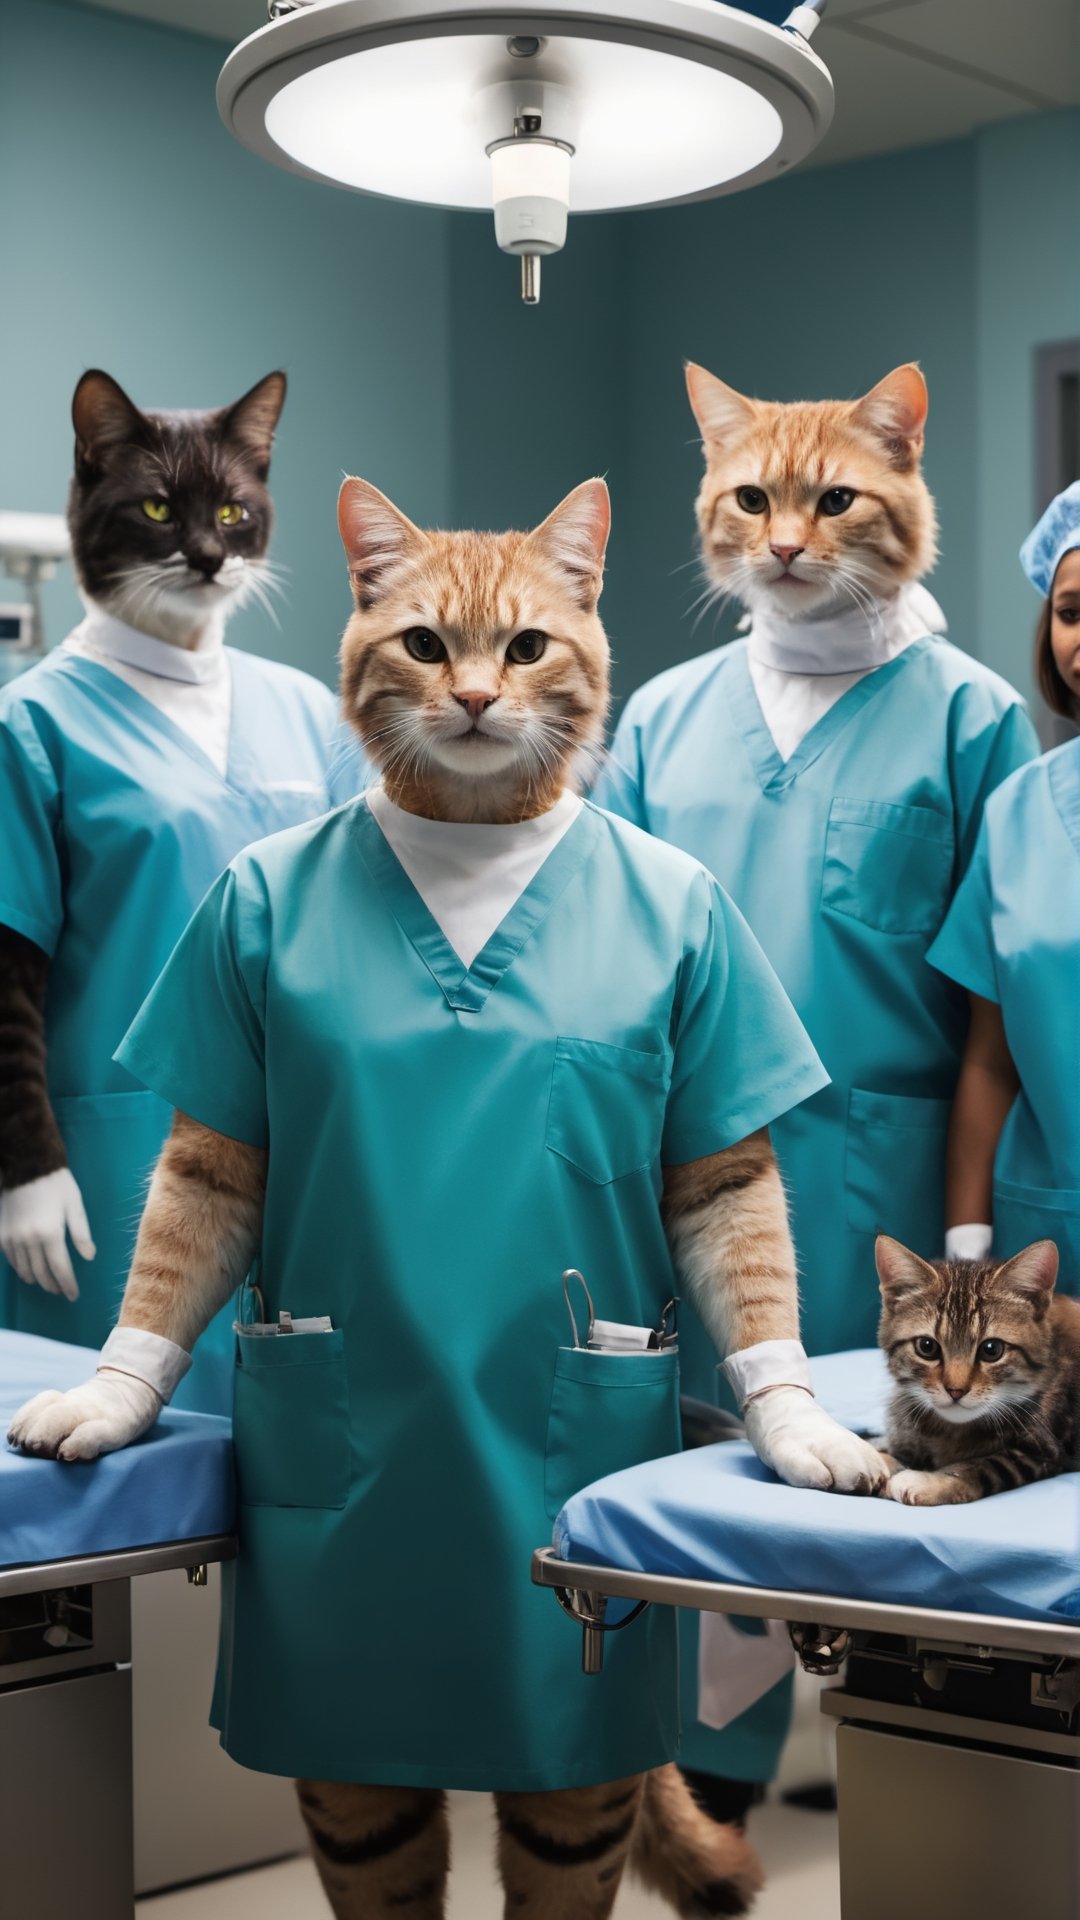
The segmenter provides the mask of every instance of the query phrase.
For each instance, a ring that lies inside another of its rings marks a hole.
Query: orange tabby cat
[[[927,401],[924,378],[915,364],[902,365],[861,398],[851,402],[766,402],[743,396],[700,366],[687,367],[689,396],[703,434],[707,465],[697,499],[697,518],[707,572],[722,597],[736,597],[746,608],[767,607],[786,616],[816,613],[837,600],[864,607],[906,582],[920,579],[932,566],[936,551],[936,510],[920,469]],[[845,484],[830,486],[839,474]]]

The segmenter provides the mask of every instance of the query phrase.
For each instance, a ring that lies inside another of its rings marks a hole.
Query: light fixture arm
[[[783,30],[797,34],[807,42],[811,40],[820,23],[829,0],[802,0],[793,10],[782,24]]]

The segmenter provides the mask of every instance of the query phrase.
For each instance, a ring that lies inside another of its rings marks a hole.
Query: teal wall
[[[1035,347],[1080,336],[1080,114],[1064,112],[1011,123],[986,131],[979,139],[977,395],[976,491],[978,506],[976,569],[980,655],[1033,696],[1030,678],[1030,642],[1040,601],[1016,565],[1016,548],[1046,502],[1037,496],[1034,467]]]
[[[42,0],[0,8],[0,260],[5,284],[0,361],[0,507],[62,511],[72,456],[70,393],[86,365],[102,364],[144,405],[220,405],[236,397],[265,372],[284,364],[291,380],[272,470],[279,525],[274,556],[289,569],[277,632],[256,609],[236,616],[229,637],[330,678],[349,600],[333,505],[343,470],[360,471],[405,500],[418,520],[450,517],[450,397],[453,390],[446,308],[448,225],[445,214],[330,192],[267,166],[240,148],[219,123],[213,97],[222,44],[116,15]],[[60,639],[80,609],[67,577],[49,590],[46,613],[51,641]]]
[[[701,464],[680,365],[691,356],[744,390],[783,398],[855,394],[903,359],[919,358],[931,389],[926,472],[942,513],[943,557],[933,581],[957,640],[1025,686],[1034,602],[1015,565],[1015,550],[1033,515],[1033,347],[1080,332],[1080,114],[1033,115],[949,144],[806,173],[693,209],[573,220],[566,252],[546,265],[540,309],[519,303],[516,265],[496,250],[488,216],[453,215],[355,197],[295,179],[252,158],[220,128],[212,98],[222,44],[57,0],[24,0],[0,25],[0,260],[8,287],[0,362],[0,506],[60,509],[70,461],[69,393],[85,365],[103,363],[145,404],[221,404],[278,363],[292,383],[273,468],[280,523],[275,555],[290,570],[280,633],[253,610],[236,619],[233,637],[328,676],[348,603],[334,526],[333,499],[343,469],[367,474],[419,521],[497,526],[535,522],[577,481],[601,471],[611,483],[616,515],[604,609],[614,644],[617,693],[731,632],[731,616],[697,618],[692,506]],[[75,598],[67,582],[49,590],[52,638],[69,625]]]

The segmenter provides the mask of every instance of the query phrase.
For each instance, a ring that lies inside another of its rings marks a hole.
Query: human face
[[[1080,549],[1074,549],[1065,555],[1058,566],[1051,589],[1051,647],[1058,672],[1071,693],[1080,698]]]

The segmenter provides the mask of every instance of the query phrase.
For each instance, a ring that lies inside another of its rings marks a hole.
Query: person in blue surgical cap
[[[1062,1287],[1080,1293],[1080,735],[1013,774],[989,799],[973,860],[928,959],[970,994],[971,1026],[952,1112],[947,1173],[947,1252],[956,1257],[1008,1257],[1033,1240],[1051,1238],[1060,1247]],[[1049,708],[1067,720],[1080,724],[1080,487],[1077,480],[1053,501],[1021,548],[1021,565],[1044,599],[1036,634],[1036,678]]]

